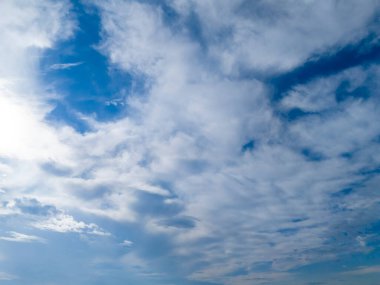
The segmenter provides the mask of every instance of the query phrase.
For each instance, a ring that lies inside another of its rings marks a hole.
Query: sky
[[[9,285],[106,285],[259,285],[263,284],[284,285],[379,285],[380,278],[380,2],[376,0],[256,0],[0,0],[0,284]]]

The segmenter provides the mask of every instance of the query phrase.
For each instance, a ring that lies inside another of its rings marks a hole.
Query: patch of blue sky
[[[302,217],[298,218],[291,219],[292,224],[293,223],[298,223],[308,220],[308,218]]]
[[[181,216],[172,218],[165,219],[160,221],[159,224],[165,227],[170,227],[184,229],[188,229],[195,228],[196,224],[196,220],[193,218],[184,216]]]
[[[320,161],[324,159],[324,156],[320,153],[313,150],[309,148],[303,148],[301,152],[304,157],[310,161]]]
[[[344,272],[348,272],[356,269],[360,267],[367,267],[372,266],[375,264],[380,264],[380,249],[373,249],[373,250],[362,252],[348,252],[341,255],[329,261],[318,262],[300,267],[289,272],[296,272],[302,276],[302,275],[309,280],[313,277],[317,277],[318,275],[326,277]]]
[[[206,39],[206,38],[202,29],[202,25],[201,25],[199,17],[194,13],[190,13],[190,14],[186,19],[185,23],[188,36],[194,41],[198,43],[201,48],[205,51],[206,51],[208,47],[207,41],[211,39]]]
[[[336,90],[335,94],[335,98],[338,103],[339,103],[351,98],[354,99],[367,99],[371,96],[371,92],[367,86],[360,86],[354,89],[355,90],[349,90],[351,89],[350,82],[348,81],[343,81],[338,87]]]
[[[133,205],[133,209],[137,212],[145,216],[165,217],[178,215],[182,210],[183,212],[183,207],[177,204],[168,204],[164,202],[167,197],[163,197],[159,195],[143,192],[142,191],[137,194],[138,198],[137,202]]]
[[[320,114],[319,112],[315,112],[305,111],[300,108],[295,107],[288,110],[282,110],[276,113],[281,119],[286,121],[288,122],[292,122],[298,120],[303,119],[308,116],[314,115],[318,115]]]
[[[168,235],[160,233],[147,232],[145,225],[141,223],[129,223],[113,221],[107,218],[98,217],[95,221],[92,215],[87,215],[80,211],[72,211],[77,219],[95,223],[108,232],[113,235],[99,242],[104,244],[100,250],[107,257],[108,251],[113,254],[112,259],[117,260],[122,259],[125,255],[139,256],[141,259],[150,263],[151,269],[154,268],[159,272],[171,272],[169,276],[160,276],[167,281],[157,280],[152,284],[165,284],[170,278],[172,283],[176,280],[182,284],[202,284],[202,283],[186,281],[183,277],[180,266],[182,258],[170,255],[173,249],[173,241]],[[183,208],[175,204],[165,204],[164,200],[161,196],[153,194],[141,192],[134,208],[142,216],[139,218],[144,220],[149,217],[154,217],[158,219],[158,224],[165,227],[179,228],[185,230],[194,227],[196,220],[190,217],[180,215]],[[125,247],[123,244],[124,239],[132,242],[131,246]],[[130,271],[120,268],[119,274],[130,274]],[[94,243],[90,237],[86,235],[85,240],[91,239],[90,244],[96,243],[97,237],[94,237]],[[134,268],[138,271],[148,269],[140,268]],[[99,252],[98,248],[93,248],[92,251]],[[141,277],[145,282],[147,277]]]
[[[60,94],[64,97],[51,100],[51,104],[55,107],[47,117],[48,120],[57,121],[71,125],[77,130],[83,132],[89,130],[85,121],[81,118],[81,114],[93,116],[100,121],[114,120],[126,114],[126,99],[132,88],[132,75],[110,66],[106,57],[100,52],[98,47],[101,41],[101,21],[97,10],[91,6],[85,5],[80,1],[74,1],[72,11],[76,18],[78,27],[74,37],[68,40],[59,43],[51,49],[46,51],[41,61],[42,79],[46,84],[51,92]],[[135,77],[133,86],[135,89],[138,82]]]
[[[354,188],[352,187],[347,187],[332,194],[332,197],[341,198],[346,196],[349,195],[354,192]]]
[[[242,152],[253,151],[256,145],[256,144],[255,140],[250,140],[242,146]]]
[[[112,245],[104,238],[100,239],[99,237],[89,242],[83,239],[79,239],[77,233],[67,233],[63,235],[60,233],[45,233],[42,235],[49,240],[49,243],[35,243],[31,244],[9,243],[2,247],[2,252],[18,256],[17,260],[9,260],[2,268],[19,277],[8,284],[42,284],[50,282],[56,284],[74,283],[87,284],[103,284],[111,279],[117,281],[117,285],[123,282],[136,282],[131,274],[124,274],[119,265],[115,265],[113,261],[117,259],[119,254]],[[54,265],[47,268],[47,264]]]
[[[82,284],[86,285],[101,284],[139,284],[154,285],[177,284],[200,285],[205,283],[186,280],[179,275],[180,271],[177,267],[181,263],[170,256],[171,246],[167,237],[163,235],[147,234],[137,225],[114,224],[115,232],[119,237],[125,235],[137,241],[131,248],[124,247],[121,242],[113,237],[100,237],[82,236],[77,233],[61,233],[41,231],[36,230],[32,233],[42,237],[49,242],[20,243],[0,241],[0,248],[1,252],[10,256],[17,256],[17,259],[10,259],[5,262],[0,260],[1,269],[17,277],[6,284],[15,285],[28,283],[33,285],[50,283],[57,284]],[[137,263],[133,265],[133,259],[128,259],[128,253],[133,257],[137,255],[145,261],[149,261],[149,265]],[[167,272],[172,271],[171,275],[158,273],[163,271]],[[124,257],[126,261],[122,262]]]
[[[47,216],[53,213],[57,213],[57,209],[53,206],[49,205],[44,205],[42,204],[37,200],[33,198],[32,199],[22,198],[17,198],[19,199],[15,199],[14,203],[17,208],[22,212],[27,214],[43,216]]]
[[[338,47],[334,53],[330,49],[324,53],[315,55],[301,65],[289,71],[269,78],[268,80],[274,89],[273,100],[277,101],[286,96],[287,92],[297,85],[304,84],[316,79],[333,75],[352,67],[359,66],[367,66],[378,63],[380,60],[380,42],[373,33],[368,36],[356,43],[342,47]],[[343,94],[341,92],[337,99],[343,101],[347,96],[354,95],[352,94]],[[361,93],[364,97],[363,90],[358,90],[359,94],[355,93],[357,96]]]
[[[245,268],[240,268],[226,275],[229,276],[243,276],[249,274],[249,270],[248,270]]]
[[[196,42],[203,50],[207,50],[207,43],[209,39],[206,39],[203,30],[201,22],[198,15],[194,12],[192,8],[190,9],[190,13],[184,17],[178,14],[179,13],[164,1],[157,1],[147,0],[140,2],[145,2],[154,5],[158,6],[162,12],[162,19],[165,25],[175,34],[184,34],[189,37],[191,41]],[[192,4],[188,4],[191,6]]]
[[[376,175],[380,174],[380,166],[375,166],[377,167],[365,168],[359,171],[359,174],[365,176],[378,176]]]
[[[294,228],[282,228],[284,229],[279,229],[277,232],[287,237],[295,235],[299,230],[300,229]]]

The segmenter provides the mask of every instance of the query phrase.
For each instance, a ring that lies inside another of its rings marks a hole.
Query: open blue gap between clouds
[[[130,94],[145,96],[149,83],[145,75],[128,73],[110,65],[107,59],[101,52],[101,42],[102,38],[101,21],[98,8],[80,0],[74,0],[72,12],[76,17],[78,29],[73,38],[58,44],[45,52],[41,62],[41,79],[49,92],[61,94],[63,98],[52,99],[51,103],[54,108],[45,118],[49,121],[70,125],[79,132],[83,133],[91,130],[89,125],[81,118],[81,114],[93,116],[99,121],[115,120],[133,111],[128,109],[127,98]],[[207,42],[203,35],[202,27],[197,15],[193,12],[183,20],[176,11],[164,2],[146,0],[141,2],[159,6],[162,13],[164,23],[175,33],[184,33],[192,40],[198,43],[202,50],[207,51]]]
[[[126,97],[134,91],[144,91],[144,78],[129,74],[110,66],[105,56],[101,54],[97,47],[101,41],[101,21],[97,10],[93,6],[84,5],[79,1],[74,1],[73,11],[77,17],[79,25],[78,31],[73,39],[62,43],[45,53],[41,64],[43,79],[52,92],[64,94],[64,98],[52,100],[53,110],[47,117],[48,120],[56,121],[68,124],[74,127],[77,131],[84,132],[89,130],[89,126],[80,118],[79,114],[94,115],[97,120],[105,121],[119,118],[128,112],[126,105]],[[302,65],[282,74],[270,76],[267,81],[273,88],[272,102],[276,102],[285,96],[287,92],[295,86],[309,82],[317,78],[335,74],[350,67],[367,65],[380,61],[380,44],[372,34],[357,43],[346,46],[331,54],[330,50],[324,54],[316,55]],[[196,16],[190,14],[185,23],[179,23],[180,19],[174,10],[165,4],[161,5],[164,22],[173,28],[185,27],[191,39],[196,41],[206,50],[208,46],[203,38],[202,31]],[[343,82],[336,91],[336,99],[339,103],[350,97],[355,98],[369,98],[368,90],[364,87],[348,92],[349,82]],[[292,121],[306,116],[318,114],[314,112],[309,112],[294,108],[285,113],[281,112],[277,113],[285,120]],[[53,65],[78,63],[78,65],[60,69],[51,69]],[[242,150],[247,150],[243,145]]]
[[[265,75],[269,77],[265,80],[272,89],[271,98],[271,103],[274,113],[282,122],[290,124],[294,122],[310,116],[323,116],[332,114],[338,110],[336,108],[320,111],[310,111],[295,107],[288,109],[283,109],[278,107],[278,103],[284,98],[296,87],[323,78],[335,75],[345,70],[355,67],[367,68],[380,62],[380,43],[375,35],[371,34],[357,42],[334,50],[327,50],[322,53],[313,56],[302,64],[284,73],[275,75]],[[374,78],[368,77],[364,85],[359,86],[352,90],[350,82],[347,80],[342,81],[335,90],[335,100],[338,104],[344,104],[346,100],[366,100],[375,95],[370,89],[374,83]],[[309,148],[304,148],[299,150],[302,155],[308,160],[313,161],[320,161],[326,159],[323,154]],[[241,151],[244,153],[248,151],[252,152],[259,142],[252,139],[242,145]],[[347,159],[352,158],[353,153],[345,153]],[[359,173],[365,176],[366,173]]]
[[[80,114],[93,116],[100,121],[107,121],[116,119],[126,114],[126,98],[132,91],[139,92],[143,86],[143,81],[138,78],[110,66],[106,57],[98,50],[101,42],[101,22],[99,12],[92,6],[83,4],[78,0],[73,2],[72,14],[75,15],[78,25],[77,31],[72,39],[62,42],[45,52],[41,62],[42,80],[49,91],[65,96],[50,101],[54,108],[47,116],[47,120],[70,125],[80,132],[89,131],[89,125],[81,119]]]
[[[277,104],[289,94],[295,87],[326,77],[335,75],[345,70],[359,66],[363,68],[367,68],[380,62],[380,40],[373,34],[371,34],[355,43],[338,48],[334,51],[328,50],[320,54],[316,54],[299,66],[289,71],[277,75],[273,75],[266,79],[267,84],[272,87],[272,95],[271,99],[274,112],[282,121],[289,122],[297,121],[309,116],[322,116],[335,110],[315,111],[310,111],[295,107],[286,110],[279,108]],[[335,101],[339,104],[343,103],[347,100],[365,100],[374,95],[369,89],[374,79],[368,78],[366,84],[358,87],[353,90],[352,89],[349,81],[342,81],[335,91]],[[310,150],[306,150],[303,154],[310,158]],[[311,155],[316,158],[321,156]]]
[[[280,100],[287,94],[285,93],[297,85],[304,84],[321,77],[324,77],[336,74],[344,70],[357,66],[367,66],[380,62],[380,41],[375,35],[371,34],[358,42],[339,48],[334,52],[328,50],[324,53],[315,55],[301,65],[289,71],[269,78],[268,83],[273,86],[273,100],[276,101]],[[337,100],[342,101],[352,94],[337,94]],[[342,92],[346,92],[346,85],[341,86]],[[354,94],[353,96],[365,97],[365,94]],[[358,93],[362,93],[360,89]]]

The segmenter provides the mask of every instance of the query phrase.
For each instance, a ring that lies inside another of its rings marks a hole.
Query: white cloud
[[[22,33],[11,32],[18,40],[20,59],[15,55],[7,61],[8,67],[15,64],[8,74],[18,78],[13,81],[7,76],[0,84],[0,131],[4,138],[0,143],[0,154],[8,158],[0,161],[2,201],[13,201],[21,197],[36,198],[42,205],[53,205],[57,211],[46,216],[25,220],[39,230],[109,235],[95,224],[79,221],[69,214],[73,210],[105,217],[119,222],[140,223],[149,233],[157,231],[171,239],[174,246],[171,254],[184,257],[183,267],[190,279],[230,284],[277,280],[290,277],[283,271],[303,265],[334,258],[344,251],[360,252],[365,250],[356,234],[343,246],[335,247],[327,242],[347,219],[356,220],[357,224],[346,225],[348,229],[370,223],[376,215],[378,198],[374,190],[378,179],[372,177],[364,182],[358,172],[380,163],[379,146],[373,141],[380,131],[377,122],[379,100],[350,100],[339,105],[333,98],[336,87],[342,80],[349,79],[353,86],[365,85],[366,73],[378,79],[378,71],[356,69],[296,87],[277,107],[283,111],[295,107],[310,111],[335,111],[294,122],[281,121],[270,101],[270,88],[258,80],[240,79],[220,74],[233,74],[241,68],[285,70],[299,64],[314,52],[352,41],[366,32],[365,25],[375,10],[369,1],[363,4],[332,5],[331,1],[284,2],[280,5],[259,1],[256,8],[248,2],[176,1],[170,2],[181,15],[180,26],[191,11],[198,15],[204,39],[209,47],[205,50],[183,29],[172,29],[166,25],[161,8],[145,3],[125,1],[98,1],[101,12],[104,38],[100,48],[112,63],[126,71],[145,76],[147,84],[146,94],[131,94],[126,104],[135,111],[131,116],[107,123],[88,119],[93,131],[81,135],[68,127],[60,128],[47,124],[43,119],[49,108],[35,78],[37,61],[29,47],[43,48],[52,46],[59,37],[59,28],[49,30],[43,22],[36,21],[52,2],[48,1],[41,11],[31,2],[31,19],[21,26]],[[165,209],[174,209],[183,217],[190,217],[195,226],[186,228],[168,227],[157,222],[162,217],[151,217],[138,207],[142,193],[148,193],[163,202]],[[134,253],[123,258],[123,262],[143,274],[155,274],[154,266]],[[62,28],[70,30],[64,20],[68,9],[62,4],[54,4],[45,24],[62,20]],[[355,183],[362,184],[363,192],[354,194],[348,199],[334,200],[331,195]],[[320,153],[327,159],[313,160],[300,153],[305,147]],[[16,213],[28,216],[13,204],[8,203],[0,209],[0,214]],[[256,266],[265,263],[272,264],[272,273],[255,273]],[[14,14],[23,13],[16,2],[6,1],[6,7]],[[0,31],[6,35],[13,25],[10,18],[1,20],[5,28]],[[231,273],[243,269],[250,271],[246,277],[231,277]],[[242,152],[242,146],[251,140],[255,142],[253,150]],[[352,160],[342,157],[342,152],[354,151]],[[214,60],[223,65],[223,72],[215,71]],[[269,13],[270,18],[251,14],[257,11]],[[356,11],[356,16],[345,20],[342,15]],[[351,209],[353,213],[334,211],[339,207]],[[32,40],[31,34],[42,29],[41,35]],[[65,169],[64,174],[54,173],[51,169]],[[19,73],[25,65],[30,74]],[[29,30],[28,22],[39,22]],[[242,4],[247,6],[248,16],[242,9]],[[58,20],[50,18],[56,12]],[[17,80],[23,75],[29,80]],[[123,245],[130,246],[130,241],[124,241]],[[24,32],[26,43],[21,43]]]
[[[343,272],[342,274],[347,275],[359,275],[376,274],[380,274],[380,266],[374,265],[376,266],[364,266],[359,268],[359,269],[348,271]]]
[[[209,54],[217,60],[227,74],[236,74],[241,69],[261,72],[267,70],[284,70],[289,69],[300,64],[309,57],[328,48],[342,46],[358,39],[368,32],[368,26],[378,7],[378,1],[366,1],[362,3],[355,1],[295,1],[291,0],[278,2],[274,1],[214,1],[194,0],[186,5],[180,0],[168,1],[184,17],[197,16],[201,24],[201,36],[208,46]],[[355,17],[347,17],[347,15],[355,15]]]
[[[2,200],[4,210],[0,214],[11,217],[18,217],[18,219],[28,226],[42,230],[65,233],[69,232],[93,235],[102,236],[110,236],[111,234],[93,223],[86,223],[82,221],[78,221],[72,216],[57,208],[53,205],[45,204],[34,198],[30,198],[22,197],[24,198],[19,198],[9,201]],[[22,242],[43,241],[43,239],[35,236],[31,236],[11,231],[9,236],[4,236],[0,237],[1,240]]]
[[[280,103],[283,109],[299,108],[307,112],[316,112],[327,111],[337,107],[338,102],[336,102],[335,93],[341,83],[346,82],[348,92],[352,92],[357,88],[366,84],[365,82],[367,78],[368,74],[372,74],[378,72],[376,67],[372,67],[367,70],[360,67],[348,69],[336,75],[318,78],[306,84],[294,86],[286,95]]]
[[[195,218],[195,227],[184,230],[157,224],[156,218],[147,221],[148,230],[166,233],[174,239],[176,254],[184,256],[188,267],[204,264],[202,268],[189,275],[193,279],[231,284],[239,279],[227,276],[243,267],[252,273],[259,264],[270,262],[278,274],[263,276],[257,273],[257,278],[287,278],[282,271],[308,264],[334,258],[349,248],[334,248],[325,242],[335,233],[334,228],[347,213],[333,212],[333,205],[332,194],[362,179],[357,173],[362,167],[371,165],[375,160],[360,159],[354,163],[340,156],[344,152],[379,147],[371,141],[380,133],[375,120],[379,105],[376,100],[352,100],[340,105],[335,102],[335,89],[344,80],[352,80],[351,88],[367,84],[363,78],[369,73],[376,77],[376,71],[355,69],[296,88],[290,96],[280,103],[284,109],[297,107],[310,111],[335,110],[332,114],[312,117],[291,123],[280,120],[270,103],[266,86],[257,81],[226,78],[206,66],[210,57],[221,61],[226,73],[232,73],[241,67],[261,70],[271,68],[282,70],[294,67],[316,52],[357,40],[367,32],[366,26],[374,10],[371,1],[359,9],[353,1],[345,5],[335,5],[331,2],[284,2],[281,6],[262,3],[262,11],[274,15],[268,24],[264,18],[246,16],[243,11],[236,13],[241,2],[226,2],[216,5],[212,1],[171,2],[185,19],[190,11],[195,11],[199,17],[204,39],[210,47],[205,53],[180,29],[166,27],[159,7],[132,2],[115,2],[101,2],[105,36],[103,50],[115,64],[128,71],[145,73],[151,82],[149,95],[140,100],[137,96],[127,102],[139,112],[137,120],[133,117],[124,120],[116,128],[129,134],[113,165],[128,165],[128,171],[150,180],[168,181],[184,209],[181,214]],[[314,161],[300,153],[305,147],[320,153],[328,159]],[[241,153],[242,146],[252,139],[256,141],[253,152]],[[354,236],[350,241],[351,251],[365,251]],[[346,21],[342,14],[360,9],[358,18]],[[129,164],[131,157],[135,162],[145,161],[144,167]],[[229,31],[225,37],[215,38],[225,30]],[[364,224],[372,219],[368,217],[360,221]],[[102,125],[103,131],[109,133],[108,126]],[[118,142],[124,140],[114,132]],[[362,195],[360,207],[366,203]],[[211,242],[202,242],[202,238],[209,238]],[[242,277],[241,282],[250,283]],[[297,23],[306,23],[302,28]],[[364,155],[360,150],[357,157]]]
[[[92,224],[87,224],[81,221],[77,221],[71,216],[66,214],[60,213],[60,214],[50,217],[44,220],[39,220],[31,225],[37,228],[43,230],[65,233],[70,232],[80,233],[84,233],[102,236],[106,236],[111,235],[104,231],[95,224],[91,223]]]
[[[299,144],[305,147],[309,147],[329,157],[354,151],[364,145],[370,144],[373,139],[380,133],[380,127],[374,123],[380,108],[377,100],[365,100],[362,98],[355,100],[348,95],[345,102],[339,104],[335,101],[338,85],[345,81],[349,87],[347,92],[353,92],[360,87],[368,88],[374,93],[378,92],[378,86],[367,86],[366,80],[372,76],[378,76],[378,67],[374,67],[365,70],[360,68],[350,69],[332,77],[327,77],[313,81],[305,86],[296,87],[296,91],[291,93],[290,97],[284,99],[282,104],[288,107],[296,107],[306,111],[323,112],[319,115],[305,117],[291,125],[288,130],[291,135],[294,136]]]
[[[121,2],[117,3],[109,3],[105,2],[103,16],[103,28],[112,33],[113,40],[105,43],[102,48],[111,52],[110,57],[113,62],[122,64],[125,69],[135,70],[138,72],[154,72],[155,67],[163,59],[161,47],[164,41],[168,38],[164,30],[160,17],[160,10],[151,9],[149,5],[142,4],[134,2],[125,2],[125,5],[120,5]],[[124,16],[125,20],[121,23],[117,22],[117,18],[112,17],[108,12],[112,13],[117,9],[117,13]],[[157,42],[157,45],[150,45],[153,41]],[[118,26],[122,23],[123,27]]]
[[[9,274],[5,272],[0,272],[0,281],[10,281],[18,278],[17,277],[17,276],[10,274]]]
[[[75,62],[71,63],[60,63],[54,64],[50,66],[50,69],[55,70],[62,70],[69,69],[75,67],[76,67],[83,64],[83,62]]]
[[[10,91],[10,89],[19,87],[23,83],[15,82],[13,84],[9,83],[8,87],[0,86],[0,130],[2,138],[0,142],[0,156],[21,159],[41,160],[56,159],[62,160],[70,155],[70,150],[59,138],[56,131],[43,122],[43,117],[47,110],[46,106],[33,101],[33,94],[31,94],[31,101],[25,101],[26,97]]]
[[[126,247],[131,247],[134,243],[132,241],[128,240],[125,240],[120,244]]]
[[[3,14],[0,20],[0,57],[2,64],[0,68],[0,133],[2,138],[0,144],[0,156],[15,159],[25,159],[42,160],[50,158],[55,159],[63,159],[68,156],[68,149],[60,140],[56,130],[44,123],[44,118],[51,108],[46,102],[50,97],[38,83],[38,67],[41,54],[44,49],[53,47],[58,40],[66,39],[72,35],[75,28],[75,23],[69,14],[70,6],[68,1],[33,1],[25,1],[21,0],[11,1],[6,0],[0,2],[0,8]]]
[[[44,242],[45,240],[39,237],[32,235],[28,235],[16,232],[9,232],[9,235],[7,236],[1,236],[0,239],[1,240],[15,242]]]
[[[109,40],[104,41],[100,48],[108,55],[112,62],[131,72],[152,75],[156,75],[161,73],[163,67],[169,67],[173,69],[172,72],[184,72],[183,67],[177,68],[178,59],[182,57],[184,53],[189,53],[193,52],[193,46],[188,42],[184,45],[175,40],[169,29],[163,24],[163,11],[157,7],[147,4],[130,1],[125,2],[119,1],[112,2],[106,1],[97,2],[101,7],[103,28],[107,35]],[[119,17],[123,17],[125,21],[119,21]],[[180,41],[187,41],[183,37]]]
[[[12,0],[6,0],[0,2],[0,8],[3,14],[0,20],[0,32],[1,40],[0,51],[2,63],[0,70],[0,77],[5,78],[19,78],[26,79],[35,78],[34,72],[41,49],[52,47],[57,40],[67,38],[72,35],[75,23],[70,18],[69,10],[70,6],[68,1],[46,1],[42,2],[35,0],[28,1],[22,0],[10,1]]]
[[[246,274],[238,275],[233,277],[223,278],[218,278],[218,276],[223,276],[223,273],[226,273],[226,271],[219,267],[212,270],[201,271],[193,273],[189,278],[195,280],[200,280],[212,282],[218,282],[229,285],[234,284],[248,285],[253,283],[256,284],[269,284],[275,282],[280,282],[286,280],[288,280],[291,274],[284,272],[258,272]],[[215,276],[214,278],[210,278],[210,276]],[[213,270],[215,272],[209,272]]]

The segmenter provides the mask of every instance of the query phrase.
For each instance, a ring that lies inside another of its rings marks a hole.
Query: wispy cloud
[[[7,236],[1,236],[0,239],[1,240],[13,242],[22,242],[26,243],[33,242],[45,242],[45,240],[39,237],[32,235],[28,235],[16,232],[9,232],[9,235]]]
[[[103,236],[107,236],[111,235],[100,228],[96,224],[90,223],[92,224],[87,224],[81,221],[76,221],[72,216],[65,214],[61,213],[51,217],[47,219],[40,220],[32,224],[36,228],[43,230],[53,231],[58,232],[65,233],[69,232],[84,233],[95,235]]]
[[[60,63],[54,64],[49,67],[52,70],[63,70],[70,69],[74,67],[76,67],[83,64],[83,62],[74,62],[72,63]]]
[[[131,247],[134,243],[132,241],[128,240],[125,240],[120,244],[126,247]]]
[[[18,278],[17,277],[17,276],[3,272],[0,272],[0,280],[5,281],[10,281]]]
[[[285,72],[300,65],[317,52],[330,52],[340,45],[355,42],[367,33],[366,22],[374,14],[370,3],[364,7],[360,18],[345,23],[344,28],[331,30],[331,22],[338,24],[346,8],[353,11],[359,7],[353,1],[343,7],[327,3],[302,3],[296,7],[290,1],[278,6],[269,4],[258,7],[246,3],[225,1],[221,6],[205,1],[195,1],[188,6],[178,1],[171,2],[179,17],[184,17],[176,23],[180,25],[196,13],[202,30],[191,39],[166,25],[160,7],[141,3],[125,3],[115,1],[118,5],[100,2],[105,38],[102,47],[113,63],[132,73],[143,73],[155,83],[142,103],[135,97],[127,103],[141,111],[139,125],[144,127],[145,132],[133,131],[135,136],[147,138],[141,151],[148,160],[143,173],[152,175],[150,179],[165,180],[177,197],[183,197],[184,210],[179,215],[191,217],[198,222],[188,228],[175,228],[158,221],[167,221],[153,216],[147,224],[149,230],[168,234],[176,242],[175,253],[186,257],[190,264],[204,264],[202,268],[191,276],[195,280],[233,283],[239,278],[229,276],[241,268],[250,267],[252,272],[263,263],[270,263],[273,271],[280,271],[278,277],[284,271],[314,262],[335,258],[347,250],[358,251],[364,250],[352,228],[347,228],[351,235],[340,248],[326,241],[339,238],[335,225],[350,214],[346,210],[338,211],[335,207],[352,208],[350,201],[334,201],[332,194],[355,183],[366,189],[371,197],[377,201],[372,187],[366,183],[361,184],[363,177],[356,175],[364,165],[370,166],[373,161],[364,159],[358,144],[369,150],[379,148],[373,140],[380,132],[380,128],[374,122],[380,106],[376,100],[363,101],[353,100],[341,105],[334,97],[337,88],[344,82],[349,82],[352,89],[367,83],[366,78],[379,73],[377,67],[364,70],[359,67],[312,80],[306,84],[295,86],[293,93],[275,105],[271,100],[270,86],[260,81],[246,79],[252,73]],[[321,112],[296,120],[280,116],[297,107],[305,112]],[[299,22],[308,23],[304,28],[311,36],[304,42],[304,33],[293,29]],[[250,152],[241,153],[242,146],[253,139],[256,143]],[[268,18],[250,17],[257,9],[267,12]],[[354,228],[375,221],[367,214]],[[347,160],[341,154],[354,152],[358,160]],[[367,200],[364,194],[355,197],[357,203],[364,205]],[[124,147],[124,153],[139,155],[135,148]],[[320,25],[321,10],[331,21]],[[133,130],[133,121],[128,120],[128,130]],[[215,40],[214,34],[226,35]],[[205,62],[214,68],[204,69]],[[372,214],[377,207],[372,203]],[[202,56],[202,62],[193,60]],[[295,44],[294,49],[283,48],[288,47]],[[121,53],[124,49],[132,53]],[[215,60],[221,65],[215,66]]]
[[[380,274],[380,266],[378,265],[374,265],[376,266],[364,266],[354,270],[348,271],[343,272],[342,274],[347,275],[359,275],[376,274]]]

